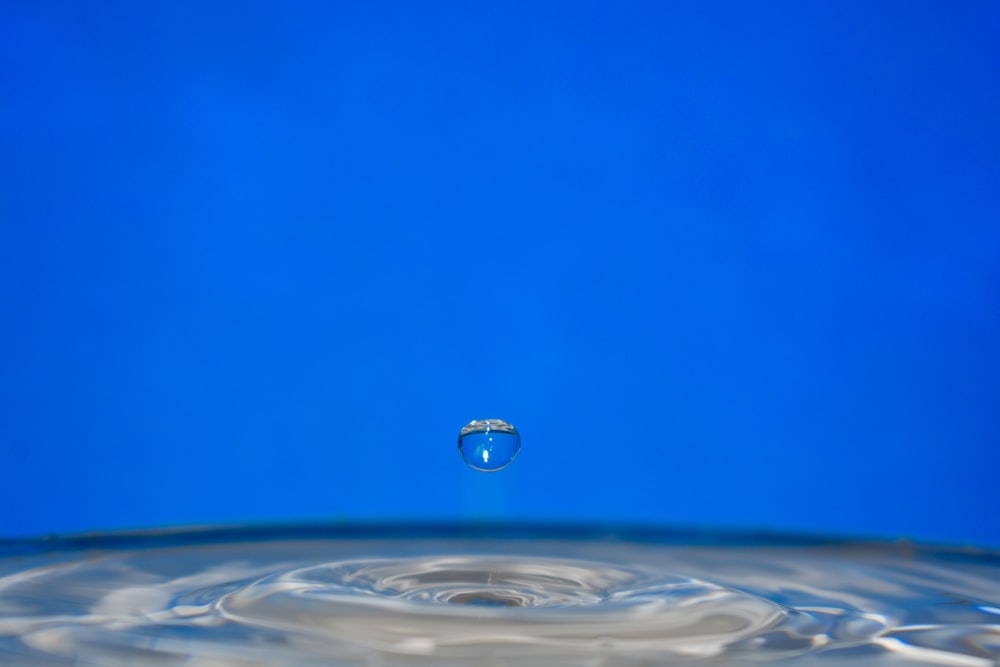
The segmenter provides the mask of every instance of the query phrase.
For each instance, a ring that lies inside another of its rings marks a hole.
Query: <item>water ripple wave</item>
[[[363,534],[198,532],[111,539],[106,536],[65,543],[0,545],[0,665],[183,665],[187,667],[285,665],[716,665],[765,663],[795,665],[955,665],[997,667],[1000,656],[1000,557],[987,552],[915,547],[900,543],[805,542],[797,540],[732,538],[685,540],[666,533],[662,538],[520,531],[516,535],[431,531],[402,535],[373,530]]]

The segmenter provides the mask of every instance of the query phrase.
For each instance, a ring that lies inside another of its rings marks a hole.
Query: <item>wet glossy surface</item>
[[[670,665],[786,664],[793,665],[887,664],[995,666],[1000,650],[1000,558],[979,550],[919,547],[906,543],[861,543],[732,534],[552,527],[383,526],[232,529],[102,536],[4,544],[0,549],[0,663],[7,665]]]

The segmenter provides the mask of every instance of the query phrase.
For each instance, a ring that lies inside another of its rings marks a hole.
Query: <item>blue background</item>
[[[0,20],[0,535],[243,521],[412,519],[601,521],[794,530],[999,544],[1000,342],[1000,7],[997,3],[409,2],[38,2],[3,2]],[[508,419],[523,432],[523,451],[511,469],[490,476],[467,469],[455,449],[459,427],[482,417]]]

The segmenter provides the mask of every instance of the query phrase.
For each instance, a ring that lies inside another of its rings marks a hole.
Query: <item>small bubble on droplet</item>
[[[520,449],[520,437],[516,428],[510,423],[497,419],[473,420],[461,429],[458,444],[461,455],[469,466],[479,471],[492,472],[504,469],[514,461]]]

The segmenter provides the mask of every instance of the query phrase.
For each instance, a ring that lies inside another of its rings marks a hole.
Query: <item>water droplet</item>
[[[520,446],[520,438],[517,429],[510,423],[496,419],[474,420],[462,428],[458,442],[461,455],[469,466],[479,471],[492,472],[499,471],[511,464],[517,456]]]

